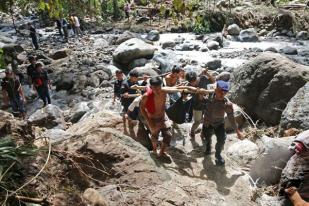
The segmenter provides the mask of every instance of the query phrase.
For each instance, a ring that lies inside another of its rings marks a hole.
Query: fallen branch
[[[53,204],[46,199],[48,198],[33,198],[22,196],[15,196],[16,199],[23,202],[31,203],[40,204],[44,206],[52,205]]]

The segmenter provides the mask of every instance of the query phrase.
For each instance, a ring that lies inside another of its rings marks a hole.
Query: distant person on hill
[[[63,36],[62,29],[62,23],[60,18],[57,18],[56,21],[56,25],[60,36]]]
[[[24,105],[26,101],[24,93],[21,85],[18,79],[16,79],[12,70],[13,69],[6,69],[5,72],[5,77],[2,79],[1,84],[3,97],[4,107],[6,107],[10,104],[14,113],[19,113],[23,119],[26,115],[26,111]]]
[[[77,36],[82,36],[83,35],[81,30],[80,27],[80,23],[79,18],[75,15],[73,16],[74,20],[75,31]]]
[[[61,21],[63,31],[64,37],[65,42],[68,42],[68,35],[69,37],[68,28],[68,23],[66,19],[64,18],[62,18]]]
[[[51,104],[51,100],[50,96],[49,89],[51,85],[48,77],[47,70],[46,72],[43,68],[43,64],[41,63],[36,63],[35,67],[35,71],[33,75],[33,83],[37,91],[40,98],[43,102],[45,107],[47,103],[50,104]]]
[[[129,21],[130,10],[130,6],[127,2],[124,7],[124,11],[127,19]]]
[[[37,37],[37,35],[35,27],[30,23],[28,23],[29,30],[30,32],[30,36],[32,40],[33,45],[35,48],[35,50],[38,50],[39,48]]]
[[[30,55],[29,57],[28,55],[28,60],[30,63],[30,64],[27,68],[27,72],[28,80],[30,87],[33,83],[33,75],[35,71],[36,59],[34,56]]]

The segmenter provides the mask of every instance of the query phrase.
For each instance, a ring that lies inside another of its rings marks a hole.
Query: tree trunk
[[[119,19],[120,15],[120,10],[118,4],[118,0],[113,0],[112,4],[113,2],[113,18],[117,20]]]

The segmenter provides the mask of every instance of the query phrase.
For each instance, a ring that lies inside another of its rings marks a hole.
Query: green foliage
[[[195,18],[193,29],[193,32],[197,34],[202,34],[209,33],[210,31],[210,25],[208,21],[201,15],[197,15]]]
[[[173,0],[172,3],[173,8],[174,12],[178,13],[179,15],[179,13],[184,14],[186,9],[186,6],[184,1],[182,0]]]
[[[17,146],[13,140],[9,137],[5,137],[5,138],[0,139],[0,186],[7,188],[11,186],[12,186],[12,179],[10,179],[20,175],[20,170],[22,166],[21,164],[21,160],[26,157],[28,157],[34,155],[38,150],[37,148],[30,146]]]

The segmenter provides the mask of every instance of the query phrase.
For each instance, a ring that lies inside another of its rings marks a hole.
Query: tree
[[[18,33],[15,23],[14,14],[13,14],[14,12],[13,11],[14,1],[12,0],[2,0],[2,3],[0,5],[0,11],[2,11],[6,13],[9,13],[12,19],[14,28],[17,34],[17,31]]]
[[[117,20],[118,19],[120,18],[120,11],[118,3],[118,0],[112,0],[113,8],[113,18]]]

